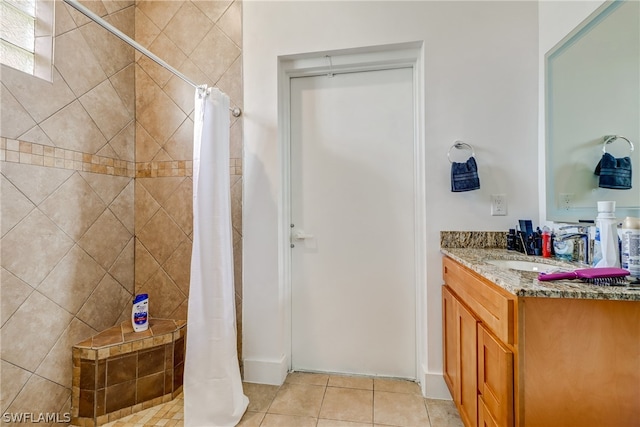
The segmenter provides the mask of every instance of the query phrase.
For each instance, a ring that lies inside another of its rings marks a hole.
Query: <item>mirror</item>
[[[571,222],[595,219],[597,212],[596,208],[598,200],[616,200],[616,218],[628,216],[640,217],[640,2],[632,0],[618,0],[604,4],[545,55],[546,107],[546,189],[547,219],[552,221]],[[606,152],[617,158],[629,157],[631,161],[631,189],[600,188],[600,177],[593,173],[602,156],[605,138],[614,135],[623,136],[633,143],[635,150],[631,151],[631,145],[623,138],[612,139],[606,146]]]

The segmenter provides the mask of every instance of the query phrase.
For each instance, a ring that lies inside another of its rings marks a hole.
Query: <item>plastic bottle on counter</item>
[[[148,315],[149,303],[149,299],[148,294],[140,294],[135,297],[133,304],[131,318],[133,330],[136,332],[141,332],[147,330],[149,326]]]
[[[509,229],[509,231],[507,237],[507,250],[516,250],[516,234],[515,229]]]
[[[622,224],[621,237],[622,235],[621,263],[621,267],[629,271],[632,277],[640,278],[640,218],[626,217]]]
[[[596,220],[596,231],[594,245],[594,249],[593,266],[597,268],[604,267],[620,267],[620,258],[619,239],[617,229],[617,221],[615,215],[615,201],[597,201],[598,213]]]
[[[551,233],[548,227],[544,226],[542,232],[542,256],[546,258],[548,258],[552,256],[552,250]]]

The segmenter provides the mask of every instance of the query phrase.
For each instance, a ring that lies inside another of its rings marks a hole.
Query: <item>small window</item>
[[[52,76],[53,31],[54,21],[54,0],[0,0],[0,62],[8,66],[44,79],[51,81]]]

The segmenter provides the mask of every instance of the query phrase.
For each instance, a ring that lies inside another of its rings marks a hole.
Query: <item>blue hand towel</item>
[[[451,162],[451,192],[461,192],[475,190],[480,188],[480,184],[476,162],[473,156],[464,163]]]
[[[632,189],[632,176],[631,160],[629,157],[617,158],[608,153],[604,153],[594,172],[595,175],[599,175],[599,187],[613,189]]]

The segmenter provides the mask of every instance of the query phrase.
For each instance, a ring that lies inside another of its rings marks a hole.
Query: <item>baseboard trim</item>
[[[423,366],[423,371],[421,374],[421,379],[422,393],[424,397],[432,399],[448,400],[452,400],[452,397],[446,384],[442,373],[434,373],[426,372]]]
[[[246,382],[273,385],[282,385],[286,378],[288,371],[288,365],[286,357],[283,355],[280,359],[274,360],[243,359],[244,372],[244,376],[243,380]]]

